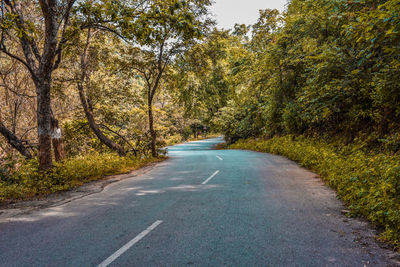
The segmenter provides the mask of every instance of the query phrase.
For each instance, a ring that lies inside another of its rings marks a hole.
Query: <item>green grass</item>
[[[338,196],[343,200],[350,210],[352,215],[365,217],[375,225],[383,229],[381,238],[392,243],[400,248],[400,156],[380,153],[366,153],[356,145],[345,146],[337,142],[329,142],[311,138],[288,136],[283,136],[265,140],[258,140],[252,139],[242,140],[230,146],[231,149],[244,149],[281,155],[298,162],[303,166],[316,172],[333,188],[337,190]]]
[[[95,153],[87,155],[75,157],[56,164],[51,171],[44,173],[38,170],[38,162],[34,160],[20,164],[16,171],[7,177],[0,177],[0,201],[5,202],[28,199],[47,195],[56,192],[68,190],[79,186],[91,181],[99,180],[106,176],[127,173],[151,163],[163,160],[163,158],[137,158],[132,156],[122,157],[111,153],[99,154]]]

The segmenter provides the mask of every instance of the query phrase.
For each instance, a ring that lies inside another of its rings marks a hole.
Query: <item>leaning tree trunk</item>
[[[115,151],[121,156],[125,156],[127,154],[126,153],[122,147],[118,144],[114,142],[106,136],[103,133],[95,121],[91,108],[89,106],[88,102],[84,93],[83,86],[82,84],[78,84],[78,89],[81,102],[82,105],[87,119],[90,127],[94,133],[98,138],[101,142],[111,149]]]
[[[152,101],[150,99],[148,102],[148,114],[149,124],[149,128],[151,139],[151,152],[153,157],[157,157],[156,142],[156,137],[157,139],[156,133],[154,129],[154,122],[152,105]]]
[[[93,110],[91,104],[91,102],[85,94],[84,86],[85,80],[88,76],[88,63],[89,49],[91,41],[92,35],[90,27],[88,30],[86,44],[83,52],[81,55],[81,73],[77,85],[80,98],[82,106],[90,127],[94,133],[98,138],[101,142],[111,149],[115,151],[121,156],[125,156],[126,154],[125,150],[118,144],[114,142],[106,136],[103,133],[95,121],[93,114]]]
[[[32,159],[32,155],[19,138],[12,132],[6,128],[4,124],[0,121],[0,133],[6,138],[7,142],[21,154],[27,159]]]

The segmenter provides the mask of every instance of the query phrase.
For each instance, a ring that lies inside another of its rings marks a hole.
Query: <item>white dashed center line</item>
[[[129,249],[143,238],[153,230],[159,225],[163,222],[159,220],[158,220],[138,235],[109,257],[97,266],[100,267],[105,267],[112,263],[114,261]]]
[[[217,155],[216,157],[220,160],[223,161],[223,157],[222,159],[221,157]]]
[[[206,184],[219,173],[219,170],[216,171],[208,178],[201,184],[204,185]]]

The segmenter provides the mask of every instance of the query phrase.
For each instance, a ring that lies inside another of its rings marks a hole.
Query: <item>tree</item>
[[[178,58],[174,66],[175,70],[175,77],[180,93],[180,99],[185,108],[187,116],[200,119],[202,123],[209,125],[220,109],[226,106],[229,99],[233,96],[235,88],[233,78],[233,73],[241,72],[240,67],[247,55],[247,51],[241,42],[245,39],[244,34],[239,36],[239,30],[236,36],[231,35],[228,31],[215,29],[207,35],[204,41],[192,47]],[[242,32],[244,33],[247,27],[243,26]]]
[[[76,0],[54,1],[50,1],[38,0],[39,7],[36,3],[23,3],[23,1],[15,1],[1,0],[1,7],[2,9],[0,51],[22,63],[28,70],[36,87],[37,101],[37,116],[39,147],[39,161],[41,169],[48,169],[52,167],[51,140],[52,131],[51,122],[52,117],[51,102],[51,91],[52,75],[54,70],[58,68],[62,58],[62,51],[66,42],[67,29],[72,8]],[[24,57],[19,56],[18,51],[14,48],[9,47],[9,43],[17,39]],[[31,12],[37,6],[40,11],[40,15],[35,18]],[[43,26],[44,34],[43,46],[41,40],[40,34]]]
[[[112,150],[117,151],[119,155],[123,156],[127,154],[122,147],[118,144],[113,141],[105,135],[101,130],[99,126],[94,119],[92,101],[90,95],[85,93],[85,83],[88,88],[90,85],[89,58],[89,51],[92,39],[96,35],[96,31],[93,32],[90,28],[87,31],[86,41],[83,48],[83,51],[81,51],[80,68],[80,72],[77,78],[77,86],[82,106],[86,117],[90,127],[94,133],[99,139],[103,143]]]
[[[52,130],[51,123],[52,119],[51,98],[52,75],[62,62],[63,51],[72,37],[84,29],[93,28],[109,31],[122,37],[122,30],[128,31],[131,25],[128,20],[134,18],[133,10],[144,4],[147,0],[137,0],[117,1],[107,0],[97,1],[93,0],[79,1],[74,0],[48,1],[41,0],[32,2],[1,0],[2,9],[0,51],[22,63],[28,70],[36,87],[37,101],[37,118],[39,146],[39,161],[41,169],[48,169],[52,166],[51,143]],[[12,46],[18,40],[19,48],[24,56],[20,56],[17,48]]]
[[[193,44],[194,42],[202,37],[210,22],[206,17],[207,11],[207,7],[212,3],[208,0],[195,1],[193,0],[184,1],[176,0],[163,1],[157,0],[150,1],[150,9],[145,13],[139,16],[133,34],[134,38],[142,45],[142,49],[132,49],[132,63],[135,70],[140,73],[145,81],[148,111],[149,130],[151,137],[151,147],[153,156],[157,156],[156,145],[157,134],[154,128],[153,103],[155,95],[159,88],[161,80],[166,69],[177,54],[182,52]]]
[[[74,47],[79,54],[79,71],[75,78],[80,100],[87,120],[92,131],[101,142],[111,149],[117,152],[122,156],[127,154],[123,147],[104,134],[100,127],[95,120],[93,107],[92,94],[88,91],[92,91],[91,84],[91,73],[101,68],[95,63],[100,56],[95,53],[89,53],[92,49],[92,43],[99,39],[103,39],[104,34],[108,33],[113,36],[120,39],[126,40],[126,35],[129,35],[137,16],[142,13],[147,6],[147,0],[134,0],[130,1],[104,1],[102,2],[88,1],[80,3],[80,7],[75,11],[74,23],[78,25],[80,29],[75,36]],[[120,137],[129,144],[121,135]],[[81,38],[86,40],[81,42]],[[75,52],[71,54],[77,56]],[[117,50],[116,45],[113,49]],[[96,52],[102,53],[100,50]],[[93,65],[96,69],[90,66]],[[106,128],[110,131],[112,129]]]

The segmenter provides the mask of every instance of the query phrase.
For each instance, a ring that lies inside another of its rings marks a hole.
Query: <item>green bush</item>
[[[245,149],[282,155],[298,162],[303,166],[317,172],[333,188],[337,190],[339,196],[349,208],[353,216],[363,216],[379,227],[383,227],[384,231],[381,237],[400,247],[400,156],[377,153],[370,154],[362,151],[359,146],[355,145],[344,146],[333,142],[322,141],[301,136],[297,137],[288,135],[267,140],[261,140],[257,141],[253,139],[241,140],[229,147],[233,149]]]
[[[143,157],[141,158],[132,156],[122,157],[112,153],[95,153],[87,155],[75,157],[56,164],[51,171],[45,172],[39,171],[39,166],[37,160],[32,160],[21,165],[5,179],[0,176],[0,201],[10,200],[25,199],[41,196],[56,192],[70,189],[81,185],[88,182],[100,179],[105,176],[110,175],[125,173],[141,167],[151,162],[157,161],[161,159]]]
[[[171,135],[173,136],[169,136],[164,139],[167,146],[171,146],[182,142],[183,141],[184,141],[183,137],[180,135]]]

